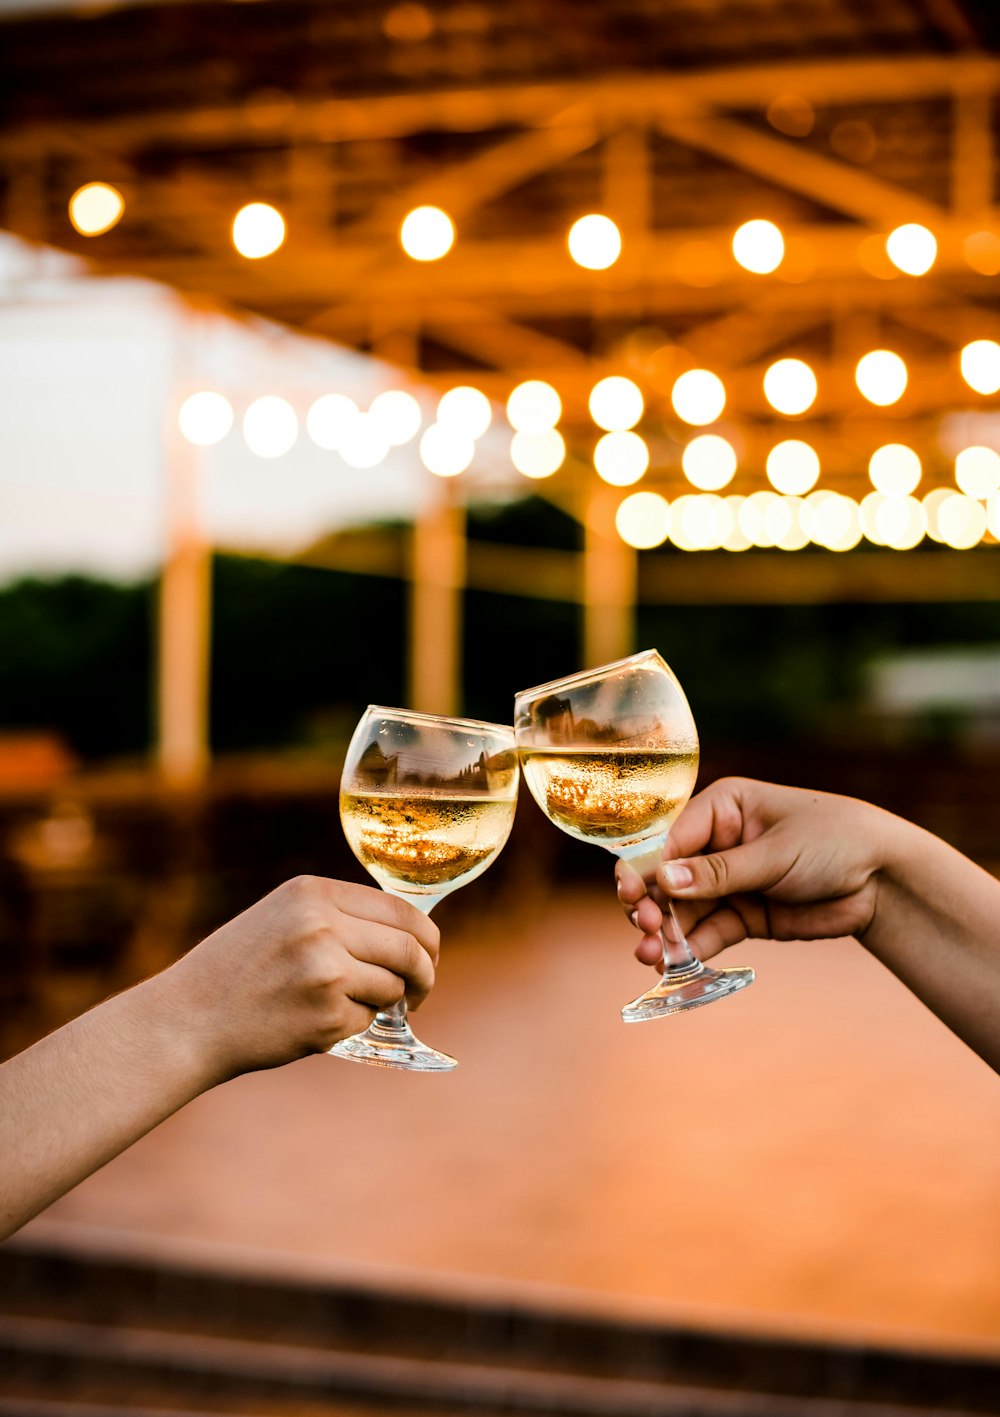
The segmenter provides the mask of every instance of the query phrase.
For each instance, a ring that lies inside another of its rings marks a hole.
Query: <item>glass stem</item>
[[[391,1005],[387,1009],[378,1011],[371,1027],[385,1033],[397,1034],[401,1037],[408,1036],[410,1032],[407,1019],[408,1011],[405,998]],[[407,900],[423,913],[429,915],[435,906],[444,898],[444,894],[422,896],[408,895],[401,892],[387,891],[398,898]]]
[[[679,924],[674,909],[673,903],[669,902],[660,932],[663,945],[663,961],[664,975],[673,978],[686,974],[693,976],[702,972],[704,966],[694,955]]]

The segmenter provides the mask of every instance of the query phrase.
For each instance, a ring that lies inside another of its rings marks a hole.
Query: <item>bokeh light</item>
[[[987,513],[981,502],[973,498],[955,492],[941,500],[937,508],[937,539],[955,549],[968,549],[974,546],[981,540],[987,529]]]
[[[886,241],[886,251],[894,266],[902,272],[914,276],[926,274],[932,268],[937,256],[937,240],[929,229],[917,223],[908,223],[898,227],[891,232]]]
[[[751,543],[744,533],[741,527],[739,517],[740,510],[746,499],[743,495],[731,494],[724,499],[731,518],[731,528],[722,543],[723,549],[732,552],[741,552],[750,548]]]
[[[963,242],[963,254],[968,265],[979,274],[990,276],[1000,274],[1000,237],[994,231],[980,230],[966,236]]]
[[[995,495],[990,497],[987,503],[987,523],[989,532],[995,539],[1000,540],[1000,495]]]
[[[470,386],[458,386],[445,393],[439,402],[437,412],[438,425],[452,429],[474,440],[480,438],[489,428],[492,418],[492,406],[487,396],[480,390]]]
[[[540,433],[555,426],[561,415],[562,407],[559,395],[551,385],[539,380],[529,380],[517,386],[509,396],[506,407],[507,420],[516,431],[530,433]]]
[[[70,198],[68,209],[71,223],[79,234],[91,237],[103,234],[114,227],[123,216],[125,205],[123,196],[114,186],[101,182],[92,182],[80,187]]]
[[[283,398],[268,395],[255,400],[246,409],[243,420],[243,434],[249,450],[261,458],[271,459],[282,456],[294,446],[298,433],[298,422],[294,407]]]
[[[621,234],[615,222],[603,214],[588,214],[575,221],[568,234],[568,246],[571,257],[579,266],[593,270],[604,270],[613,265],[619,258],[622,248]]]
[[[411,210],[403,220],[400,230],[400,241],[404,251],[414,260],[428,262],[442,259],[451,248],[455,239],[455,227],[448,214],[437,206],[425,205]]]
[[[680,550],[699,551],[718,549],[732,532],[734,521],[733,510],[724,499],[714,494],[684,494],[671,503],[670,539]]]
[[[921,460],[914,450],[905,445],[893,443],[882,446],[873,453],[869,462],[869,477],[874,488],[879,492],[888,496],[901,496],[911,494],[919,484],[922,473]]]
[[[791,416],[803,413],[814,403],[818,390],[816,377],[810,366],[802,360],[787,357],[771,365],[765,373],[763,384],[765,395],[771,406],[780,413]]]
[[[239,210],[232,224],[232,241],[237,251],[247,259],[262,259],[272,254],[280,248],[286,237],[286,226],[282,214],[271,205],[263,203],[250,203]]]
[[[746,497],[739,509],[738,516],[740,529],[750,545],[758,547],[769,547],[775,545],[768,523],[768,513],[780,500],[776,492],[764,490],[753,493]]]
[[[955,494],[955,489],[951,487],[937,487],[925,494],[922,500],[927,526],[927,533],[930,538],[938,542],[943,541],[938,524],[938,513],[942,503]]]
[[[740,266],[753,273],[767,274],[776,270],[783,260],[785,248],[782,233],[775,224],[767,220],[755,219],[742,224],[734,234],[732,241],[733,255]]]
[[[911,549],[921,541],[926,533],[926,517],[922,503],[913,496],[883,496],[881,502],[874,510],[874,529],[877,535],[877,543],[899,550]]]
[[[353,400],[342,394],[331,393],[319,397],[311,405],[306,416],[306,426],[309,437],[320,448],[330,451],[337,450],[344,435],[359,415],[359,410]]]
[[[852,549],[861,539],[862,531],[858,504],[852,498],[836,493],[831,494],[812,506],[809,522],[810,539],[816,544],[833,551],[842,552]]]
[[[220,442],[228,433],[233,425],[234,417],[232,406],[223,395],[212,391],[200,391],[188,397],[180,407],[178,418],[180,430],[187,441],[198,446],[211,446]]]
[[[513,465],[524,476],[535,479],[541,479],[553,475],[563,463],[566,453],[565,441],[557,429],[548,429],[538,433],[516,432],[512,439],[510,452]]]
[[[589,398],[589,411],[594,422],[605,431],[623,431],[633,428],[643,415],[644,401],[640,388],[631,380],[620,376],[609,376],[599,381],[592,389]]]
[[[419,445],[419,456],[426,469],[439,477],[452,477],[464,472],[471,464],[475,455],[475,443],[469,436],[433,422],[423,433]]]
[[[801,440],[786,440],[774,446],[768,454],[766,465],[767,476],[773,487],[780,493],[790,496],[802,496],[813,488],[820,475],[820,459],[811,445]]]
[[[983,446],[971,446],[959,452],[955,461],[955,479],[958,487],[966,496],[978,499],[985,499],[1000,490],[1000,456],[993,449]]]
[[[619,486],[631,485],[642,477],[649,465],[649,450],[641,436],[631,431],[620,431],[605,434],[597,443],[594,453],[594,464],[599,476],[610,485]]]
[[[378,420],[369,412],[365,413],[359,412],[354,419],[348,422],[341,435],[338,451],[342,460],[349,466],[356,469],[368,469],[379,465],[388,455],[390,445],[384,429]]]
[[[1000,390],[1000,345],[991,340],[984,339],[972,342],[964,347],[961,352],[961,372],[967,384],[975,391],[984,395],[991,395]]]
[[[805,137],[811,132],[815,124],[815,112],[812,105],[805,97],[791,93],[778,95],[769,102],[766,111],[767,120],[775,129],[790,137]]]
[[[422,407],[414,396],[403,390],[387,390],[375,397],[368,411],[378,424],[390,446],[402,446],[411,441],[419,430],[423,419]]]
[[[686,477],[693,486],[704,492],[716,492],[731,481],[737,469],[737,456],[734,448],[724,437],[712,434],[703,434],[693,439],[684,449],[682,456],[682,466]]]
[[[617,510],[615,520],[616,528],[622,540],[636,549],[647,549],[660,545],[666,540],[670,530],[671,520],[670,504],[661,495],[651,492],[639,492],[630,495],[623,499]]]
[[[804,514],[806,505],[804,499],[794,496],[782,496],[779,500],[780,505],[776,507],[772,504],[765,514],[765,525],[769,534],[773,536],[775,546],[784,551],[802,550],[809,543],[809,536],[804,524]]]
[[[870,402],[883,407],[897,402],[907,387],[908,376],[906,365],[899,355],[887,350],[874,350],[862,357],[857,366],[855,375],[857,386],[864,397]]]
[[[671,396],[673,407],[680,418],[691,425],[702,426],[713,422],[720,417],[726,402],[726,391],[722,380],[712,372],[702,369],[693,369],[682,374],[674,383]]]
[[[859,507],[859,513],[863,536],[870,542],[877,545],[883,544],[878,521],[878,514],[880,507],[888,500],[887,495],[876,490],[866,494],[861,500]]]

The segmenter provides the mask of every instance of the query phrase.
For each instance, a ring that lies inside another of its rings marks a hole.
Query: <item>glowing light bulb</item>
[[[607,483],[617,486],[631,485],[641,478],[649,465],[649,450],[641,436],[631,431],[606,433],[599,441],[594,452],[594,464],[599,476]]]
[[[188,397],[181,406],[178,416],[180,430],[187,441],[197,446],[211,446],[220,442],[229,432],[233,424],[234,416],[232,407],[227,399],[217,392],[201,391]]]
[[[850,550],[861,540],[862,532],[858,505],[852,498],[833,493],[812,507],[810,519],[810,537],[813,542],[830,550],[840,552]]]
[[[447,391],[438,403],[437,420],[439,425],[452,429],[474,440],[480,438],[489,428],[492,418],[492,407],[490,401],[482,391],[470,386],[460,386]]]
[[[993,341],[984,339],[972,342],[964,347],[961,353],[961,371],[964,379],[973,390],[984,395],[991,395],[1000,390],[1000,345]]]
[[[412,395],[402,390],[387,390],[375,397],[368,411],[380,426],[390,446],[402,446],[411,441],[420,428],[423,416],[420,404]]]
[[[911,549],[919,543],[926,533],[926,518],[923,506],[917,499],[907,495],[899,496],[884,496],[874,513],[875,529],[879,543],[899,550]]]
[[[781,506],[780,511],[770,509],[765,515],[765,521],[769,533],[773,536],[775,545],[781,550],[792,551],[803,549],[809,543],[809,536],[804,524],[805,501],[801,498],[794,496],[782,496],[780,500]]]
[[[400,230],[400,241],[404,251],[414,260],[428,262],[442,259],[451,248],[455,239],[455,227],[449,215],[438,207],[429,205],[416,208],[409,212],[403,221]]]
[[[767,274],[776,270],[783,260],[785,251],[784,240],[780,230],[773,222],[757,219],[746,222],[737,229],[732,240],[732,248],[735,259],[743,268],[753,273]]]
[[[788,358],[780,360],[769,367],[763,380],[765,396],[775,410],[786,415],[793,416],[805,412],[815,401],[818,389],[816,377],[810,366],[802,360]]]
[[[508,422],[516,431],[529,433],[539,433],[556,426],[562,411],[561,399],[555,389],[543,381],[529,380],[517,386],[509,396],[506,408]]]
[[[674,409],[682,420],[696,426],[703,426],[717,420],[725,407],[726,397],[725,387],[718,376],[708,370],[694,369],[682,374],[674,383],[671,396]]]
[[[390,444],[380,423],[370,412],[358,412],[355,418],[348,423],[341,436],[338,449],[341,459],[349,466],[356,469],[370,469],[380,464],[388,454]]]
[[[938,487],[926,493],[922,500],[927,526],[927,534],[931,539],[940,543],[943,539],[938,524],[938,512],[944,501],[955,494],[954,489],[949,487]]]
[[[730,552],[739,552],[749,549],[752,543],[745,535],[740,525],[740,510],[746,499],[738,494],[731,494],[724,499],[731,519],[730,529],[722,543],[722,548]]]
[[[957,493],[953,493],[941,501],[937,509],[937,538],[954,549],[969,549],[979,542],[987,529],[987,516],[985,508],[978,500]]]
[[[669,534],[671,521],[670,506],[666,499],[654,492],[639,492],[630,495],[623,499],[617,510],[615,520],[617,530],[623,542],[637,549],[648,549],[662,544]]]
[[[752,546],[769,547],[775,544],[767,523],[769,510],[780,500],[777,494],[770,491],[763,490],[752,493],[744,500],[738,512],[740,530]]]
[[[425,430],[419,443],[419,455],[426,469],[439,477],[451,477],[460,474],[470,466],[475,455],[475,442],[466,435],[434,423]]]
[[[904,273],[916,276],[926,274],[934,264],[937,254],[937,242],[932,232],[921,224],[909,223],[893,229],[886,241],[886,251],[893,264]]]
[[[682,466],[686,477],[693,486],[704,492],[716,492],[731,481],[737,469],[737,455],[731,444],[723,437],[711,434],[704,434],[694,438],[684,449],[682,456]]]
[[[921,460],[915,451],[903,444],[888,444],[881,447],[872,454],[869,464],[869,474],[872,485],[879,492],[889,496],[904,496],[913,492],[919,484],[922,473]]]
[[[269,459],[280,457],[289,451],[296,441],[298,430],[298,421],[293,407],[285,399],[274,396],[264,396],[253,401],[246,409],[243,420],[243,434],[248,447],[256,456]]]
[[[80,187],[70,198],[68,210],[71,223],[79,234],[92,237],[103,234],[117,224],[124,212],[125,204],[123,196],[114,186],[101,182],[92,182]]]
[[[309,437],[320,448],[330,451],[337,450],[343,437],[360,413],[354,401],[344,395],[333,393],[318,397],[310,407],[306,416],[306,426]]]
[[[733,514],[723,499],[714,494],[692,494],[677,498],[671,506],[671,540],[681,549],[699,551],[718,549],[732,530]]]
[[[535,479],[547,478],[557,471],[565,459],[566,449],[563,437],[557,429],[547,429],[538,433],[516,432],[512,439],[510,452],[513,465],[524,476]]]
[[[880,508],[889,498],[882,492],[875,490],[863,496],[859,505],[859,513],[863,536],[870,542],[876,545],[882,545],[883,541],[878,521],[878,513]]]
[[[266,203],[252,203],[241,208],[234,219],[232,227],[232,240],[237,251],[247,259],[262,259],[276,252],[285,241],[286,229],[284,218],[276,208]]]
[[[619,258],[622,248],[622,239],[618,226],[608,217],[601,214],[589,214],[577,220],[572,226],[568,235],[568,248],[573,261],[582,267],[593,270],[604,270],[613,265]]]
[[[766,465],[768,479],[777,491],[786,495],[802,496],[813,488],[820,475],[820,460],[814,449],[806,442],[799,440],[786,440],[773,447],[768,454]]]
[[[623,431],[633,428],[642,416],[644,408],[643,396],[637,385],[626,377],[611,376],[601,380],[593,387],[589,399],[590,414],[596,424],[606,431]]]
[[[1000,456],[993,449],[982,446],[972,446],[959,452],[955,461],[955,478],[958,486],[969,498],[984,499],[997,492],[1000,487]]]
[[[864,397],[870,402],[879,406],[888,406],[898,401],[907,387],[908,376],[905,362],[896,354],[885,349],[868,352],[858,363],[855,375],[857,386]]]

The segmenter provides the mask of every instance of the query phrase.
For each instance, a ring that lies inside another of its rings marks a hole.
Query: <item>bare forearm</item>
[[[197,1021],[188,1019],[170,970],[84,1014],[0,1067],[0,1239],[8,1235],[218,1079],[200,1039]]]
[[[864,935],[865,946],[895,973],[946,1024],[996,1070],[1000,1072],[1000,882],[939,839],[910,824],[890,819],[893,824],[885,837],[885,862],[879,873],[877,904],[871,925]]]

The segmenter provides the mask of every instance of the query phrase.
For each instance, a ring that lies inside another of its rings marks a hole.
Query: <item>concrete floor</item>
[[[27,1232],[250,1265],[507,1294],[547,1304],[749,1330],[862,1338],[961,1350],[1000,1352],[1000,1081],[855,943],[742,946],[727,962],[752,962],[759,979],[749,991],[683,1017],[628,1027],[619,1022],[618,1007],[647,986],[610,889],[556,894],[474,921],[472,888],[465,908],[439,911],[446,942],[438,990],[417,1018],[419,1034],[462,1060],[453,1075],[400,1075],[322,1057],[235,1081],[198,1100],[39,1218]]]

